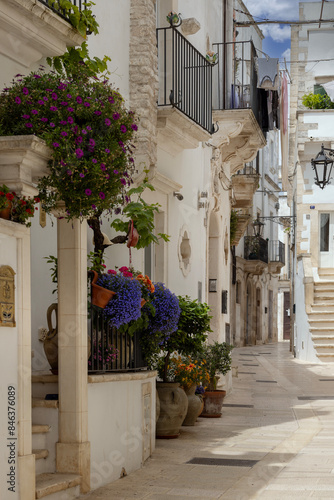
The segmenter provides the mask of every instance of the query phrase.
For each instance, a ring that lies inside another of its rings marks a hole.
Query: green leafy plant
[[[210,382],[207,390],[216,390],[217,383],[217,379],[219,374],[225,375],[231,368],[232,359],[231,357],[231,353],[233,346],[226,343],[227,342],[219,343],[215,341],[213,344],[207,344],[197,358],[206,361],[206,368],[209,374],[210,378]]]
[[[153,243],[159,243],[160,238],[167,242],[169,240],[169,236],[163,233],[154,234],[154,215],[158,212],[161,205],[157,203],[153,204],[149,204],[144,201],[142,197],[143,192],[147,189],[154,191],[154,187],[145,178],[139,186],[131,189],[127,192],[127,197],[131,197],[137,194],[137,199],[129,201],[123,208],[122,213],[128,220],[123,220],[119,218],[113,220],[111,226],[118,231],[127,232],[129,225],[129,220],[132,220],[135,228],[136,228],[139,234],[139,240],[136,246],[137,249],[146,247]]]
[[[231,211],[230,220],[230,245],[233,246],[235,237],[236,236],[238,221],[238,213],[237,211],[232,209]]]
[[[188,296],[178,296],[180,313],[177,330],[161,339],[159,343],[161,351],[160,356],[155,358],[155,362],[159,368],[161,376],[164,381],[168,381],[168,367],[170,363],[170,356],[175,352],[187,356],[191,356],[202,351],[205,342],[207,338],[207,333],[212,331],[210,327],[210,322],[211,318],[209,305],[192,299]]]
[[[58,287],[57,289],[58,283],[58,258],[52,255],[48,255],[50,256],[44,257],[44,258],[48,264],[51,264],[50,268],[51,274],[51,281],[57,286],[55,287],[57,288],[53,289],[52,294],[57,293]]]
[[[81,10],[69,0],[48,0],[49,5],[55,9],[62,12],[63,16],[67,18],[74,28],[76,28],[83,37],[86,37],[86,35],[92,33],[97,34],[99,25],[96,20],[90,7],[96,4],[91,1],[85,2],[82,4],[83,8]]]
[[[92,59],[89,55],[87,42],[83,42],[80,47],[68,47],[66,52],[62,56],[58,56],[53,58],[47,58],[47,62],[49,66],[60,74],[65,74],[72,77],[77,73],[80,66],[84,65],[86,73],[92,77],[100,74],[109,75],[107,63],[112,59],[105,55],[102,60],[96,56]]]
[[[302,104],[306,107],[310,109],[334,109],[334,102],[332,102],[330,98],[327,94],[325,95],[319,94],[315,94],[311,92],[311,93],[303,95],[302,100]]]

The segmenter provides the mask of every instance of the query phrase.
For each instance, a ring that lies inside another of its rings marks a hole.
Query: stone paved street
[[[200,500],[213,499],[236,500],[260,499],[267,500],[300,499],[334,499],[334,364],[312,364],[298,361],[290,354],[288,341],[275,344],[238,348],[233,350],[233,366],[238,366],[238,377],[233,378],[233,391],[225,398],[222,417],[218,419],[208,419],[200,418],[194,427],[183,427],[180,437],[174,440],[158,440],[155,452],[142,469],[81,498],[85,500],[128,499],[132,498],[158,500],[185,499]],[[207,465],[186,463],[195,458],[226,459]]]

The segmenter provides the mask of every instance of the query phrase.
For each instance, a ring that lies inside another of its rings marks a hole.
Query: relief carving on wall
[[[14,281],[15,271],[9,266],[5,265],[0,267],[0,326],[11,327],[16,327],[15,318],[15,288]]]

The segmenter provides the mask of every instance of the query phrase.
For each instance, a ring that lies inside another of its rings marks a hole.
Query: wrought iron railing
[[[65,11],[59,6],[59,2],[56,0],[37,0],[52,10],[60,16],[66,20],[69,21]],[[80,11],[85,10],[86,6],[84,5],[86,0],[70,0],[71,4],[78,7]]]
[[[107,318],[102,308],[90,304],[88,317],[88,341],[89,345],[88,364],[88,373],[125,372],[143,370],[148,370],[142,351],[140,343],[140,333],[138,332],[132,335],[119,331],[115,328],[110,326]]]
[[[158,62],[159,87],[158,106],[173,106],[183,113],[197,124],[210,133],[213,133],[212,114],[212,66],[200,52],[174,27],[157,28]]]
[[[102,309],[92,305],[90,312],[90,318],[88,327],[89,333],[89,348],[88,373],[115,372],[125,372],[142,370],[146,370],[147,366],[144,360],[140,344],[140,334],[136,333],[131,336],[127,333],[117,331],[114,327],[110,327]]]
[[[213,51],[218,54],[218,64],[213,67],[213,109],[219,110],[251,108],[260,126],[261,126],[259,99],[259,93],[257,87],[257,74],[255,62],[256,51],[252,41],[229,42],[213,44]],[[232,66],[232,72],[229,70]]]
[[[237,171],[235,175],[253,175],[251,176],[259,175],[259,174],[254,167],[249,165],[245,165],[244,168],[241,169]]]
[[[272,262],[279,262],[285,264],[285,244],[278,240],[270,240],[269,243],[269,261]]]
[[[244,258],[247,260],[259,260],[263,262],[268,263],[268,241],[261,237],[255,236],[244,236]]]

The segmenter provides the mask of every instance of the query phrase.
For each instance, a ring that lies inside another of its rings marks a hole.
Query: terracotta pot
[[[12,205],[11,201],[7,199],[7,206],[1,210],[0,211],[0,218],[7,220],[10,220],[11,217],[11,213]]]
[[[221,417],[221,411],[223,403],[223,400],[226,395],[226,391],[222,390],[216,390],[214,391],[206,391],[203,397],[204,399],[204,408],[200,416],[208,418],[217,418]]]
[[[93,271],[94,275],[92,282],[92,296],[91,298],[92,304],[101,308],[105,308],[109,301],[116,296],[116,293],[112,291],[102,287],[96,284],[96,282],[98,279],[98,273],[95,271]]]
[[[54,374],[58,374],[58,303],[53,303],[48,307],[47,312],[47,317],[48,331],[45,338],[43,345],[45,354],[49,363],[51,367],[50,371]],[[91,341],[89,335],[88,337],[87,356],[90,357],[91,353]],[[55,327],[53,327],[52,320],[52,313],[55,312]]]
[[[132,220],[129,222],[130,226],[128,237],[127,246],[128,248],[133,247],[134,247],[137,245],[139,238],[139,234],[137,230],[134,226],[134,224]]]
[[[199,416],[202,411],[203,407],[203,402],[195,393],[196,387],[196,383],[190,387],[185,389],[184,389],[188,399],[188,410],[185,418],[182,424],[184,426],[194,426],[198,416]]]
[[[141,298],[141,302],[140,307],[142,308],[145,304],[147,301],[145,299]]]
[[[162,382],[157,382],[157,390],[159,395],[160,405],[160,415],[156,425],[156,437],[162,439],[168,439],[177,438],[183,421],[187,413],[188,405],[188,399],[183,389],[181,388],[179,383],[169,382],[166,383]]]
[[[159,420],[160,412],[160,402],[159,395],[157,389],[156,390],[156,417],[155,421],[157,422],[158,418]]]

